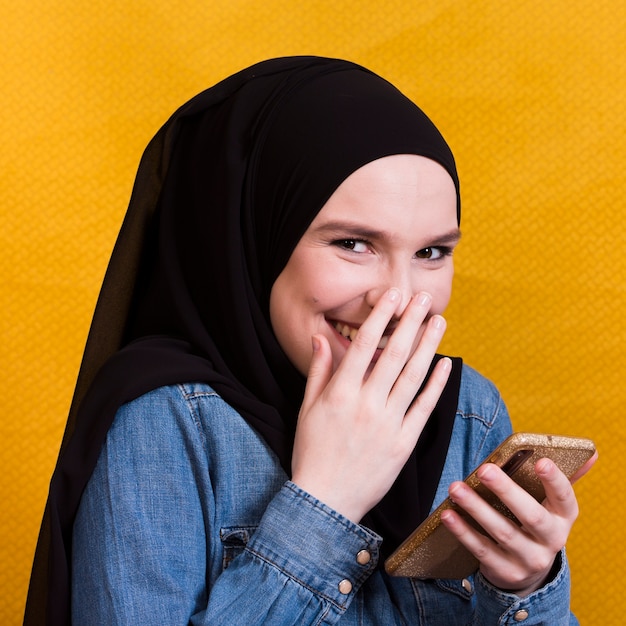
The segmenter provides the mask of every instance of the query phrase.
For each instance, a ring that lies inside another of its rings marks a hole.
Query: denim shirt
[[[73,531],[72,612],[73,624],[268,625],[423,625],[578,624],[569,611],[569,572],[563,551],[558,557],[553,576],[545,586],[524,599],[495,589],[479,574],[464,580],[422,580],[387,576],[378,557],[382,538],[363,526],[355,524],[290,482],[272,451],[248,424],[206,384],[194,383],[159,388],[121,407],[109,432],[95,470],[83,496]],[[450,447],[433,507],[446,497],[449,483],[464,477],[512,431],[508,414],[494,385],[464,365],[460,397]]]

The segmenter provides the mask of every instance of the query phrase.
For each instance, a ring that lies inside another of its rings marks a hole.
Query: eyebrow
[[[368,228],[364,226],[360,223],[348,221],[331,221],[322,224],[315,230],[320,233],[334,233],[341,234],[350,233],[350,236],[370,240],[392,240],[392,235],[386,231]],[[437,235],[430,239],[427,247],[446,246],[456,245],[461,238],[461,232],[458,227],[448,232]]]

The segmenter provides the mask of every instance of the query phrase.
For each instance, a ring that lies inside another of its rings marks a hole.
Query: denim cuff
[[[376,568],[379,558],[379,549],[382,541],[381,537],[364,527],[354,523],[327,506],[288,480],[269,505],[257,530],[246,547],[248,552],[280,570],[286,575],[343,610],[347,608],[358,590]]]
[[[570,581],[569,570],[564,548],[556,557],[550,578],[542,587],[522,599],[515,594],[503,591],[490,584],[479,572],[476,576],[477,609],[474,620],[475,624],[487,625],[491,624],[514,625],[522,623],[526,626],[550,624],[550,626],[567,626],[577,623],[570,612]]]

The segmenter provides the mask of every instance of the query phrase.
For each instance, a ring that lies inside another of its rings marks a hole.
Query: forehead
[[[404,232],[414,233],[418,231],[458,231],[457,216],[457,198],[455,185],[451,177],[441,165],[427,158],[415,155],[394,155],[371,162],[357,170],[342,182],[322,208],[311,224],[309,230],[337,230],[344,226],[361,229],[362,233],[384,231],[400,234]]]

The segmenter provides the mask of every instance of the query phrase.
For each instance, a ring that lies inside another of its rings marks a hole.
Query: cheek
[[[310,337],[316,330],[312,322],[316,308],[317,294],[310,283],[298,277],[298,272],[289,267],[277,279],[272,289],[270,297],[270,319],[273,330],[279,344],[291,362],[302,374],[306,375],[312,354],[311,341]]]
[[[448,305],[451,297],[453,273],[451,269],[445,276],[439,276],[437,280],[433,282],[429,290],[433,297],[433,305],[431,311],[435,314],[443,314]]]

